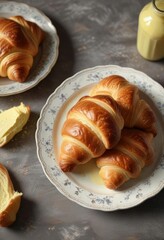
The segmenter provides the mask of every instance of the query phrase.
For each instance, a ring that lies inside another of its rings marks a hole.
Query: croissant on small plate
[[[59,156],[59,164],[61,168],[64,172],[71,171],[76,165],[86,163],[91,159],[100,156],[104,153],[106,149],[110,149],[116,145],[120,139],[122,129],[124,125],[124,121],[120,112],[117,104],[114,99],[109,96],[102,95],[92,97],[86,96],[80,99],[70,110],[67,115],[66,121],[64,122],[62,130],[62,141]]]
[[[11,80],[20,82],[24,82],[29,74],[30,69],[33,65],[33,58],[37,55],[38,51],[39,45],[43,40],[44,34],[43,30],[36,24],[32,22],[26,20],[21,16],[13,16],[8,19],[4,18],[0,18],[0,77],[7,77]]]
[[[140,175],[142,168],[149,165],[153,162],[154,158],[153,139],[153,134],[145,132],[141,130],[135,129],[123,129],[122,131],[121,138],[118,144],[112,149],[107,151],[95,161],[99,169],[99,174],[107,188],[112,189],[116,189],[120,187],[124,183],[132,178],[136,178]]]
[[[155,137],[157,133],[156,126],[156,118],[153,111],[146,101],[142,99],[141,98],[140,96],[138,87],[130,83],[124,78],[122,76],[116,75],[113,75],[106,77],[101,80],[94,86],[92,88],[89,95],[91,96],[100,95],[109,95],[115,99],[115,100],[118,104],[122,115],[124,119],[125,128],[126,127],[131,128],[135,127],[151,133],[152,133]]]

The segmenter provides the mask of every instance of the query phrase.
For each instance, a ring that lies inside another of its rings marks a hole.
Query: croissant
[[[0,165],[0,226],[5,227],[7,227],[13,223],[16,219],[16,215],[19,209],[21,200],[22,193],[17,192],[15,191],[11,180],[8,172],[6,168],[1,164]]]
[[[118,75],[113,75],[106,77],[103,79],[97,84],[92,88],[89,95],[91,96],[100,95],[109,95],[115,99],[115,100],[118,104],[122,115],[124,119],[125,128],[126,127],[130,128],[134,127],[145,130],[145,131],[153,133],[154,137],[157,133],[156,126],[156,119],[155,115],[153,111],[146,101],[140,98],[139,90],[138,87],[130,83],[124,78]]]
[[[96,164],[100,169],[99,174],[107,188],[112,189],[116,189],[120,187],[124,183],[130,179],[137,178],[140,174],[143,167],[149,165],[153,162],[154,158],[154,151],[152,143],[153,135],[150,133],[145,132],[141,130],[135,129],[123,129],[122,131],[121,138],[118,144],[112,150],[107,150],[103,155],[96,159]]]
[[[61,168],[64,172],[71,171],[76,165],[86,163],[91,159],[99,156],[103,154],[105,150],[113,147],[117,144],[120,139],[121,131],[123,127],[124,123],[123,119],[116,102],[109,96],[102,96],[100,95],[92,97],[86,96],[80,99],[70,110],[67,115],[67,118],[63,125],[62,132],[62,140],[61,147],[59,155],[59,164]]]
[[[36,24],[32,22],[26,20],[21,16],[13,16],[8,19],[4,18],[0,18],[0,77],[7,77],[11,80],[20,82],[24,82],[29,74],[30,69],[33,65],[33,58],[37,55],[38,51],[39,45],[42,41],[44,37],[44,33],[42,29]]]

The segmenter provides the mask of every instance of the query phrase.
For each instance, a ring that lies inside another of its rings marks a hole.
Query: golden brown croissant
[[[8,172],[6,168],[1,164],[0,165],[0,226],[5,227],[6,227],[12,224],[16,219],[16,215],[19,209],[22,195],[23,194],[15,191],[11,180]]]
[[[131,84],[124,78],[120,76],[116,75],[112,75],[103,79],[91,89],[90,94],[90,96],[101,95],[109,95],[114,98],[117,102],[120,108],[120,110],[124,119],[125,125],[125,127],[129,127],[130,128],[135,127],[141,129],[142,129],[148,132],[152,132],[154,136],[155,136],[157,132],[155,122],[156,124],[156,119],[154,114],[147,102],[140,98],[139,94],[139,90],[137,86]]]
[[[93,97],[85,96],[78,101],[69,111],[65,122],[62,129],[62,140],[60,152],[59,157],[59,164],[61,168],[64,172],[72,170],[76,165],[85,163],[91,159],[99,156],[103,154],[105,150],[113,147],[117,144],[120,139],[121,131],[123,127],[124,123],[122,116],[114,99],[108,96],[97,96]]]
[[[36,24],[26,20],[21,16],[15,16],[8,19],[4,18],[0,18],[0,77],[7,77],[11,80],[21,82],[25,81],[33,64],[33,57],[38,53],[38,49],[39,45],[43,40],[44,34],[43,30]]]
[[[137,178],[140,174],[143,167],[148,165],[152,163],[154,159],[154,152],[152,144],[153,134],[145,132],[141,130],[135,129],[123,129],[122,132],[121,138],[118,144],[112,149],[107,151],[101,156],[96,161],[97,165],[100,169],[99,174],[103,180],[107,188],[112,189],[116,189],[122,185],[125,182],[132,178]]]

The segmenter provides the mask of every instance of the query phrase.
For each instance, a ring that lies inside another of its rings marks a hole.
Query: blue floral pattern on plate
[[[17,15],[21,15],[26,19],[33,22],[37,23],[45,32],[45,38],[39,49],[39,53],[37,55],[34,59],[34,63],[29,75],[28,79],[24,83],[20,83],[12,81],[6,78],[0,78],[0,96],[5,96],[17,94],[29,90],[35,86],[48,75],[52,68],[55,64],[57,60],[58,56],[59,40],[56,29],[53,25],[49,18],[40,11],[33,7],[28,6],[27,4],[7,1],[0,1],[0,13],[1,17],[5,17],[7,18],[11,16]]]
[[[109,65],[107,66],[99,66],[87,69],[82,71],[67,79],[51,94],[41,112],[37,125],[36,136],[37,154],[45,174],[54,186],[65,196],[71,200],[85,207],[105,211],[111,211],[119,209],[123,209],[132,207],[157,194],[164,187],[164,155],[163,151],[164,141],[164,130],[163,126],[164,110],[164,90],[162,86],[145,74],[139,71],[129,68],[125,68],[113,65]],[[61,127],[68,110],[74,103],[79,98],[85,94],[87,94],[92,84],[94,84],[104,77],[113,74],[123,75],[128,81],[138,86],[142,93],[144,98],[150,103],[156,114],[157,120],[158,134],[154,142],[154,146],[156,149],[156,161],[151,167],[144,170],[139,178],[135,180],[130,180],[122,189],[115,191],[104,188],[101,186],[97,186],[85,176],[81,176],[77,174],[71,173],[66,174],[61,171],[58,165],[56,152],[60,145],[61,138],[60,133]],[[53,134],[57,137],[53,140]]]

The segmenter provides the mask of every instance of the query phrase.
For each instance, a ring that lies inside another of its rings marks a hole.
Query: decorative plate
[[[8,78],[4,78],[0,77],[0,96],[5,96],[17,94],[28,90],[32,88],[37,85],[40,81],[46,77],[56,63],[58,56],[59,39],[56,30],[49,18],[40,11],[33,7],[31,7],[23,3],[14,2],[6,1],[0,1],[0,16],[8,18],[8,17],[16,15],[20,15],[24,17],[24,18],[28,20],[36,23],[46,32],[46,36],[39,49],[39,53],[37,55],[34,59],[34,63],[29,75],[27,79],[24,83],[20,83],[13,81],[9,80]]]
[[[132,207],[157,194],[164,186],[164,154],[163,150],[164,142],[164,130],[163,126],[164,108],[164,91],[163,87],[142,72],[129,68],[125,68],[113,65],[107,66],[99,66],[84,70],[67,79],[51,94],[41,112],[37,125],[36,136],[37,154],[45,174],[48,178],[56,187],[59,191],[69,199],[83,206],[88,208],[106,211],[111,211],[119,209],[123,209]],[[135,180],[131,180],[120,189],[116,191],[107,189],[102,183],[98,176],[98,170],[93,161],[80,166],[72,173],[63,173],[58,166],[57,160],[57,156],[61,141],[61,136],[60,132],[68,110],[80,97],[87,95],[92,85],[94,84],[104,77],[113,74],[117,74],[121,75],[131,82],[139,87],[143,96],[152,107],[156,113],[157,119],[158,134],[155,138],[154,142],[155,152],[155,157],[156,161],[153,165],[144,168],[139,178]]]

